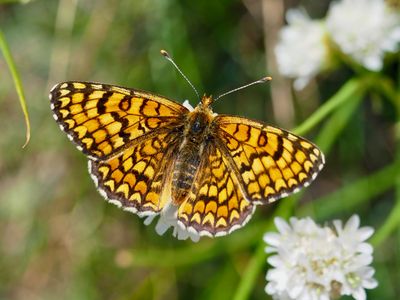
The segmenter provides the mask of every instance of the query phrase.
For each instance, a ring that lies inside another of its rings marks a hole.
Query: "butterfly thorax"
[[[206,102],[202,101],[192,112],[188,113],[186,117],[184,130],[182,140],[174,167],[172,182],[172,197],[173,203],[177,205],[183,202],[187,197],[192,187],[193,182],[199,168],[201,159],[203,152],[207,145],[212,139],[212,131],[211,133],[213,115],[209,105],[211,102],[211,97],[204,97],[205,101],[210,100],[210,102]]]

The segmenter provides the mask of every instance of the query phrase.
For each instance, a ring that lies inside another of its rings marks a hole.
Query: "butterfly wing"
[[[236,173],[231,172],[228,160],[222,154],[221,150],[216,147],[212,142],[206,146],[201,157],[201,162],[194,180],[192,188],[187,199],[179,206],[177,218],[180,225],[189,231],[193,231],[201,235],[216,236],[224,235],[243,226],[250,218],[255,208],[250,202],[246,200],[240,187],[239,180]]]
[[[262,204],[269,203],[298,191],[304,186],[309,185],[311,181],[315,179],[318,173],[322,169],[324,162],[324,157],[322,153],[315,145],[303,138],[281,129],[244,118],[224,115],[218,115],[214,120],[214,130],[217,144],[232,170],[238,178],[240,186],[248,200],[255,204]]]
[[[170,198],[170,192],[168,188],[171,178],[171,168],[180,143],[180,137],[172,132],[165,132],[151,138],[146,139],[134,146],[126,150],[120,155],[113,158],[107,161],[97,161],[89,160],[89,171],[98,188],[99,192],[104,196],[106,200],[124,209],[140,215],[151,215],[160,212]]]
[[[63,82],[55,86],[50,93],[51,106],[54,116],[60,127],[76,145],[78,149],[94,160],[106,160],[141,141],[156,135],[163,128],[175,128],[183,124],[183,117],[188,111],[184,106],[171,100],[156,95],[141,91],[103,84],[84,82]]]

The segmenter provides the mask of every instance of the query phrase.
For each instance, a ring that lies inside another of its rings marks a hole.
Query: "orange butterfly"
[[[298,191],[314,180],[324,163],[324,155],[315,145],[303,138],[281,129],[242,117],[213,114],[211,107],[213,97],[203,96],[194,111],[172,100],[145,91],[97,83],[71,81],[57,84],[50,92],[51,108],[60,127],[76,145],[89,159],[89,171],[99,191],[108,201],[140,216],[153,216],[172,209],[174,218],[180,229],[198,235],[221,236],[241,227],[249,220],[257,204],[267,204]]]

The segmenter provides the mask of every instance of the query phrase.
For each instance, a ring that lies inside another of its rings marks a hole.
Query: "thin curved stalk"
[[[30,137],[30,123],[28,111],[26,104],[25,96],[21,80],[14,61],[11,54],[10,50],[3,34],[0,29],[0,48],[3,54],[5,60],[11,73],[14,83],[19,99],[20,103],[24,116],[26,127],[26,138],[25,142],[22,147],[23,149],[29,143]]]

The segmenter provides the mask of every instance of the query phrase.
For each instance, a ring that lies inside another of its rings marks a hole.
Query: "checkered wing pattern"
[[[236,174],[240,187],[244,192],[245,198],[254,204],[266,204],[295,192],[308,185],[314,180],[324,163],[324,157],[322,153],[315,145],[303,138],[295,135],[284,130],[244,118],[220,115],[214,119],[218,147],[229,164],[229,168]]]
[[[145,140],[138,144],[124,151],[122,155],[118,156],[106,161],[89,161],[89,171],[96,184],[99,191],[107,200],[126,210],[142,215],[151,215],[160,212],[165,205],[170,199],[170,192],[168,188],[171,178],[171,169],[178,146],[179,137],[171,132],[165,132]]]
[[[85,82],[63,82],[55,86],[50,93],[51,106],[54,116],[60,127],[76,145],[78,149],[94,160],[107,160],[151,135],[155,135],[160,128],[173,127],[182,123],[182,118],[188,111],[184,106],[171,100],[146,92],[104,84]]]
[[[229,161],[215,145],[211,144],[203,152],[202,160],[188,198],[185,202],[180,205],[178,212],[178,221],[185,227],[190,230],[194,230],[202,235],[217,236],[226,234],[244,225],[250,218],[254,210],[254,206],[250,202],[245,199],[239,180],[236,173],[231,171]]]

